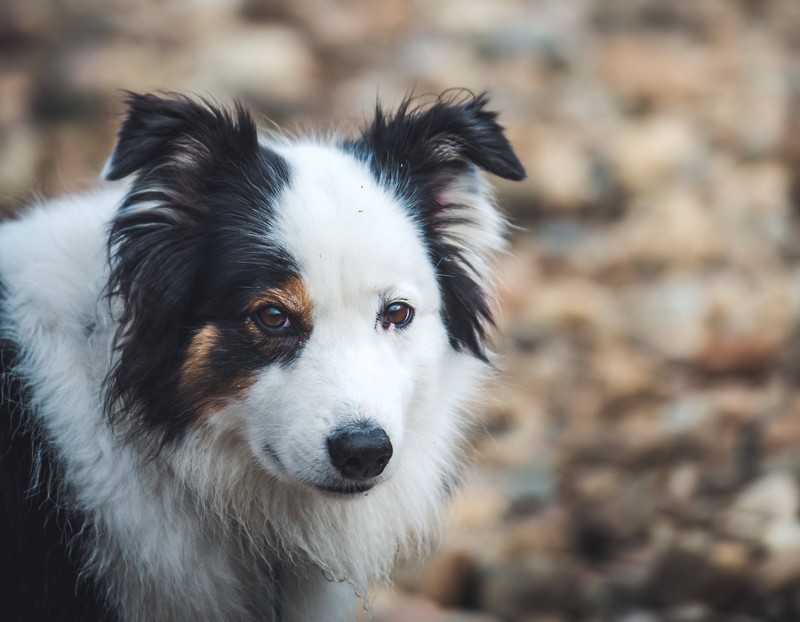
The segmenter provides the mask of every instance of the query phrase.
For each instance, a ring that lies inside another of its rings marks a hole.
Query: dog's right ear
[[[205,161],[216,158],[220,153],[238,159],[256,156],[257,150],[257,129],[251,117],[241,105],[236,104],[232,111],[227,111],[207,101],[195,101],[179,94],[161,95],[128,93],[126,99],[128,108],[126,118],[120,130],[116,146],[103,171],[102,177],[107,180],[118,180],[139,171],[144,172],[178,159],[184,165],[193,163],[199,166]]]

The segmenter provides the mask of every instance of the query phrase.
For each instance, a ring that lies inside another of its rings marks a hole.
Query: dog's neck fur
[[[333,602],[346,617],[348,593],[364,593],[368,581],[385,578],[396,555],[412,547],[426,547],[455,470],[458,429],[452,417],[435,417],[424,434],[409,440],[406,450],[414,456],[397,475],[361,498],[329,498],[320,503],[319,493],[268,475],[243,448],[243,440],[219,418],[189,433],[180,452],[165,450],[154,458],[118,437],[107,424],[102,405],[103,384],[112,359],[113,320],[103,290],[107,276],[106,246],[107,224],[125,189],[117,187],[32,209],[25,217],[0,229],[0,268],[14,304],[5,331],[22,347],[22,369],[34,388],[34,406],[46,435],[63,465],[66,499],[88,517],[87,573],[109,577],[107,599],[120,607],[124,619],[203,620],[262,620],[265,611],[280,617],[281,593],[292,593],[291,601],[324,608],[324,619],[334,620]],[[418,396],[415,411],[423,418],[427,409],[459,409],[463,396],[478,388],[482,363],[454,351],[448,386],[459,385],[460,390]],[[308,610],[286,611],[280,619],[321,619]]]

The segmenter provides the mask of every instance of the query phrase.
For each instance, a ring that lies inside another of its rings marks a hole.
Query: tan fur
[[[219,387],[210,394],[209,390],[215,385],[209,360],[220,338],[218,327],[212,324],[207,324],[193,337],[187,351],[187,355],[181,369],[180,389],[184,394],[193,398],[195,409],[201,418],[206,418],[213,412],[221,407],[230,399],[236,397],[241,398],[254,380],[253,376],[238,378],[224,386],[220,391]]]

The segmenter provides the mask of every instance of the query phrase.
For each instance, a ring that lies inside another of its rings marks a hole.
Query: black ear
[[[516,181],[526,178],[525,171],[504,134],[503,129],[497,122],[497,113],[486,109],[489,97],[484,93],[459,102],[440,100],[428,108],[413,108],[413,99],[406,99],[394,114],[387,116],[378,105],[373,123],[363,134],[363,139],[382,168],[400,173],[403,167],[410,167],[410,172],[458,170],[469,164],[503,178]]]
[[[231,158],[235,161],[254,156],[257,150],[257,128],[246,110],[238,102],[230,112],[205,100],[195,101],[179,94],[164,95],[127,93],[126,101],[128,108],[126,118],[120,130],[116,147],[103,172],[104,179],[118,180],[137,171],[146,171],[181,156],[184,163],[194,160]]]
[[[394,114],[387,115],[378,106],[374,121],[351,146],[354,154],[366,162],[377,179],[397,195],[418,227],[427,247],[430,261],[437,275],[443,301],[441,312],[452,347],[486,360],[485,343],[488,327],[493,324],[491,309],[491,258],[503,245],[504,220],[496,210],[491,190],[476,171],[480,169],[510,180],[522,180],[525,176],[525,171],[497,122],[497,113],[486,109],[487,95],[468,95],[458,100],[441,98],[429,107],[414,107],[412,99],[405,100]]]

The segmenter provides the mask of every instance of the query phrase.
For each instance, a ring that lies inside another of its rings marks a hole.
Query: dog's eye
[[[405,303],[401,302],[392,302],[385,307],[382,314],[382,325],[385,330],[392,326],[398,328],[402,328],[406,326],[412,321],[414,313],[412,307]]]
[[[282,332],[291,327],[292,323],[289,315],[281,309],[276,307],[267,306],[260,309],[254,314],[254,318],[258,326],[266,332],[273,333],[277,333]]]

